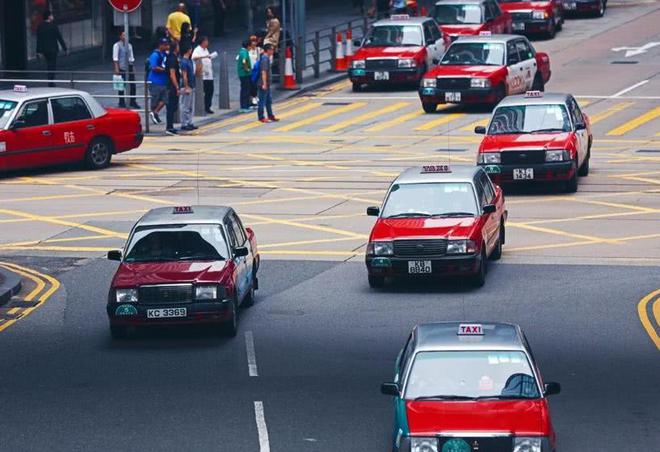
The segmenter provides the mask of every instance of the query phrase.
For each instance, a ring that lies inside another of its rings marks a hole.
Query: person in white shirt
[[[250,56],[251,63],[251,67],[255,67],[254,66],[262,53],[263,53],[263,49],[259,45],[259,40],[257,36],[251,35],[249,41],[248,52]],[[258,102],[257,95],[257,84],[251,82],[251,108],[256,110]]]
[[[208,37],[203,36],[200,41],[199,45],[195,48],[192,54],[192,60],[196,65],[201,64],[202,68],[202,73],[204,96],[204,106],[207,114],[213,114],[211,107],[214,90],[214,78],[212,60],[217,56],[217,52],[209,53],[208,47],[209,43]]]
[[[134,63],[135,60],[133,50],[132,44],[126,42],[126,37],[124,31],[119,32],[119,40],[113,46],[112,54],[113,64],[113,73],[121,76],[124,81],[135,82]],[[132,108],[138,109],[142,108],[137,103],[135,96],[136,94],[136,83],[129,83],[129,89],[130,99],[129,103]],[[126,108],[124,96],[124,91],[118,91],[119,101],[119,108]]]

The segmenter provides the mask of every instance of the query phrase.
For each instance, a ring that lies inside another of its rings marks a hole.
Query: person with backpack
[[[272,112],[272,97],[271,90],[272,80],[271,59],[274,54],[274,46],[271,44],[264,44],[264,51],[256,65],[252,70],[252,79],[257,83],[259,100],[257,112],[259,121],[263,123],[276,122],[280,120]],[[264,117],[264,108],[268,116]]]
[[[181,93],[180,87],[181,83],[181,74],[179,60],[179,45],[175,42],[170,43],[170,50],[167,56],[166,63],[166,67],[168,83],[168,88],[166,126],[166,134],[171,135],[178,135],[178,131],[174,127],[174,121],[175,115],[179,107],[179,97]]]
[[[248,49],[250,42],[246,40],[243,41],[241,49],[240,49],[236,58],[237,62],[237,72],[240,82],[240,104],[239,113],[246,113],[250,112],[251,73],[252,71],[252,65]]]
[[[148,60],[148,73],[147,80],[150,82],[149,87],[149,91],[151,99],[151,107],[150,118],[154,124],[162,124],[159,113],[165,105],[167,98],[167,92],[168,78],[165,65],[166,65],[167,52],[169,48],[169,42],[166,38],[162,38],[158,44],[158,48],[153,51]]]

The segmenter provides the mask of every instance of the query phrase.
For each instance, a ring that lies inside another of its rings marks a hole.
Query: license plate
[[[513,179],[516,180],[530,180],[534,178],[534,173],[532,168],[525,168],[521,169],[513,169]]]
[[[147,318],[153,319],[166,318],[170,318],[187,317],[187,308],[165,308],[161,309],[147,309]]]
[[[448,102],[460,102],[461,100],[461,93],[459,92],[446,92],[445,95],[445,101]]]
[[[523,31],[525,28],[525,24],[521,22],[516,22],[512,23],[512,29],[515,31]]]
[[[374,80],[379,81],[384,81],[389,80],[389,72],[385,71],[378,71],[374,72]]]
[[[577,6],[576,3],[564,3],[564,8],[567,9],[571,10],[575,10]]]
[[[431,261],[408,261],[408,268],[409,274],[427,274],[432,272]]]

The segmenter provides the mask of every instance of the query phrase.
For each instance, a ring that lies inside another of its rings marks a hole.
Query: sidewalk
[[[13,296],[19,292],[22,286],[22,282],[21,277],[17,274],[6,269],[0,266],[0,306],[1,306],[8,302],[11,298]]]

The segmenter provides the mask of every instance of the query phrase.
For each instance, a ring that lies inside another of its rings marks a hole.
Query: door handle
[[[44,130],[43,132],[42,130],[42,135],[46,136],[50,136],[52,135],[50,131],[46,130]]]
[[[92,124],[89,124],[85,127],[89,130],[94,130],[95,128],[96,127]]]

